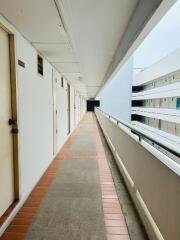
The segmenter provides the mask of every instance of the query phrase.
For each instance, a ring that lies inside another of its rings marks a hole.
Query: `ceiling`
[[[83,77],[83,80],[87,87],[88,96],[94,97],[101,86],[103,78],[116,50],[126,28],[129,20],[137,4],[138,0],[90,0],[59,0],[59,4],[63,18],[65,22],[67,30],[69,34],[78,59],[79,59],[81,72]]]
[[[74,86],[86,97],[87,93],[85,85],[81,82],[79,66],[76,56],[70,43],[67,34],[64,29],[56,4],[53,0],[32,0],[28,1],[20,0],[0,0],[0,13],[8,19],[27,40],[53,65],[67,80],[71,81]]]
[[[68,80],[72,82],[84,96],[91,98],[95,97],[109,77],[105,78],[111,66],[111,74],[116,66],[112,65],[116,59],[121,60],[115,56],[121,46],[122,51],[121,55],[125,54],[127,50],[123,47],[133,42],[137,36],[137,33],[141,31],[145,22],[152,14],[158,6],[161,0],[99,0],[32,0],[28,1],[22,0],[0,0],[0,11],[24,36],[27,40],[31,42],[36,49]],[[131,28],[132,21],[134,24],[133,31]],[[142,6],[149,11],[143,11]],[[130,29],[133,34],[129,34],[128,29]],[[125,38],[125,43],[122,42]]]

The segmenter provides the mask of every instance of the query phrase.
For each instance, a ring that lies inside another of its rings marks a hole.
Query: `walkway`
[[[114,184],[104,150],[95,117],[92,113],[87,113],[55,159],[39,182],[22,208],[6,231],[1,240],[94,240],[129,240],[127,228],[117,196]]]

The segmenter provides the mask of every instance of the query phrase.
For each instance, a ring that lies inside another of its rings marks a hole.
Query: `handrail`
[[[142,130],[141,131],[136,127],[131,124],[128,123],[122,120],[116,118],[116,117],[109,115],[109,114],[98,107],[96,109],[102,112],[103,114],[108,115],[109,118],[115,120],[117,122],[117,126],[119,123],[131,129],[132,133],[133,133],[139,136],[139,140],[140,142],[142,138],[145,138],[149,140],[163,148],[169,152],[173,154],[178,157],[180,157],[180,148],[160,138],[157,139],[159,140],[155,140],[154,137],[151,136],[151,134],[146,132]]]

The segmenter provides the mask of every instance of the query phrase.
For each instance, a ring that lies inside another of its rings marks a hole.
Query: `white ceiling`
[[[129,20],[137,4],[138,0],[90,0],[59,0],[59,4],[62,15],[66,25],[65,25],[70,36],[71,41],[76,53],[77,58],[78,58],[83,79],[87,87],[88,94],[90,97],[94,97],[99,89],[102,85],[102,80],[113,57],[126,28]]]
[[[121,48],[121,42],[125,45],[123,41],[125,35],[129,36],[126,41],[126,45],[130,46],[137,36],[137,32],[141,30],[144,23],[156,8],[161,0],[72,0],[0,0],[0,11],[34,46],[50,62],[69,80],[85,95],[88,93],[88,97],[94,97],[104,84],[104,79],[107,74],[108,70],[112,64],[116,56],[117,51],[120,46],[123,53],[123,45]],[[146,6],[147,11],[143,14],[139,14],[138,9],[143,8],[140,6]],[[132,22],[136,24],[131,30],[132,34],[130,35],[127,30]],[[135,12],[137,12],[137,25],[136,23]],[[142,15],[142,22],[140,16],[140,15]]]
[[[1,14],[5,16],[19,31],[27,40],[31,42],[34,47],[44,56],[45,56],[48,61],[53,64],[56,68],[67,80],[71,81],[74,86],[85,96],[87,96],[86,88],[83,83],[79,81],[81,76],[77,59],[72,47],[69,41],[66,33],[63,27],[59,13],[55,3],[53,0],[32,0],[28,1],[20,0],[0,0],[0,10]]]

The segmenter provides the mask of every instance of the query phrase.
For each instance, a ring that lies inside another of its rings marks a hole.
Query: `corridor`
[[[9,0],[0,0],[0,163],[0,240],[180,240],[180,213],[179,209],[180,195],[180,32],[180,0],[85,0],[33,0],[29,1]]]
[[[24,205],[18,213],[0,240],[42,240],[102,240],[106,239],[111,240],[126,240],[130,239],[128,233],[127,227],[117,195],[114,184],[108,164],[98,128],[96,117],[91,113],[87,113],[72,134],[45,173],[33,191]]]

